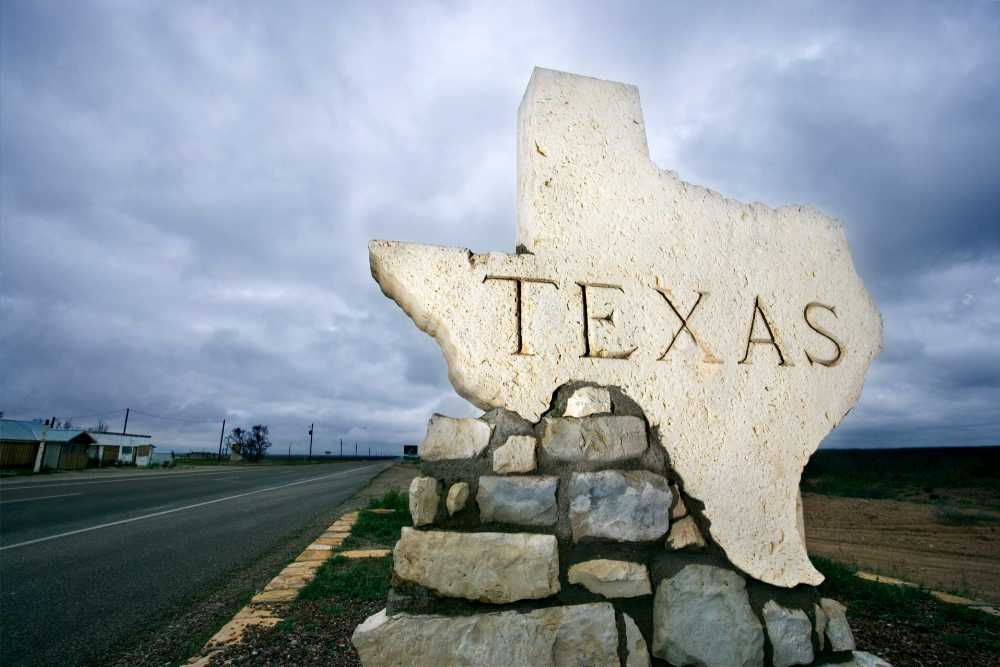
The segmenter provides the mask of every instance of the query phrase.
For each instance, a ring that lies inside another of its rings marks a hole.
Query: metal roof
[[[90,431],[89,435],[100,445],[125,446],[134,446],[149,445],[151,440],[151,435],[131,434],[120,434]]]
[[[0,440],[13,441],[37,442],[40,438],[36,436],[33,428],[34,422],[29,422],[4,419],[0,421]]]
[[[32,442],[37,442],[41,441],[46,430],[45,439],[49,442],[55,443],[68,442],[79,439],[88,442],[95,442],[95,438],[87,431],[79,429],[60,429],[46,428],[43,422],[32,421],[10,420],[0,420],[0,440]]]

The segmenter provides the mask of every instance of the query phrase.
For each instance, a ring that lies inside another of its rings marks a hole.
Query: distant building
[[[44,469],[61,470],[83,469],[87,467],[87,448],[96,441],[88,432],[78,429],[59,429],[49,428],[44,422],[11,420],[0,420],[0,469],[25,468],[37,471]]]
[[[112,465],[148,465],[154,447],[151,442],[151,436],[134,434],[114,434],[76,429],[63,429],[51,428],[41,421],[31,421],[0,419],[0,469],[28,469],[37,472],[44,469],[59,470],[71,470]]]
[[[153,447],[150,435],[108,433],[104,432],[90,432],[96,441],[89,449],[88,454],[94,465],[100,466],[115,465],[135,465],[141,467],[147,466],[151,460]]]

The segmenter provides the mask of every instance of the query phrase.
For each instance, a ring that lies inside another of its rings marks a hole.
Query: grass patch
[[[1000,447],[980,447],[976,448],[935,448],[876,450],[820,450],[814,454],[803,472],[802,490],[821,494],[874,499],[893,499],[914,502],[967,504],[989,510],[1000,510]]]
[[[380,498],[372,498],[369,502],[368,509],[391,509],[404,514],[409,515],[408,497],[397,489],[390,489]]]
[[[299,600],[317,600],[335,598],[339,600],[374,601],[383,600],[387,597],[391,581],[392,557],[380,558],[350,559],[336,555],[324,563],[317,571],[316,578],[300,591]]]
[[[397,511],[390,514],[378,514],[362,511],[351,530],[351,534],[342,544],[342,549],[351,549],[377,547],[392,547],[400,536],[402,527],[412,525],[412,520],[408,512],[404,513]]]
[[[851,615],[863,616],[880,623],[893,624],[904,624],[916,632],[939,635],[945,643],[956,648],[1000,652],[1000,618],[958,605],[944,603],[932,597],[926,589],[883,584],[864,580],[855,576],[857,568],[820,557],[810,557],[813,563],[827,578],[819,588],[821,595],[839,600],[849,606]]]

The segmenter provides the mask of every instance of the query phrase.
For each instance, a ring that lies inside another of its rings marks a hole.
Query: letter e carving
[[[603,350],[593,351],[590,336],[591,331],[589,324],[590,320],[605,322],[612,326],[616,325],[614,321],[615,310],[605,315],[594,317],[589,314],[588,287],[618,290],[624,294],[622,286],[597,283],[578,283],[582,292],[583,326],[584,353],[580,358],[627,359],[639,348],[635,347],[629,350],[614,352]]]

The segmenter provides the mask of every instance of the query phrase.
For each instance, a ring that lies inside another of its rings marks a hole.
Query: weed
[[[390,585],[392,566],[392,558],[368,559],[350,559],[336,555],[319,567],[315,579],[300,591],[299,599],[312,600],[335,598],[342,600],[375,601],[383,600],[387,597]]]
[[[813,564],[827,577],[818,589],[823,596],[834,598],[848,605],[852,613],[872,618],[880,622],[905,624],[917,630],[939,634],[945,642],[957,648],[979,648],[1000,652],[1000,619],[960,605],[946,604],[935,599],[924,588],[890,585],[863,580],[855,576],[857,568],[820,557],[812,557]]]
[[[372,498],[369,502],[368,509],[391,509],[408,514],[409,511],[407,495],[402,493],[397,489],[393,488],[386,492],[382,498]]]

